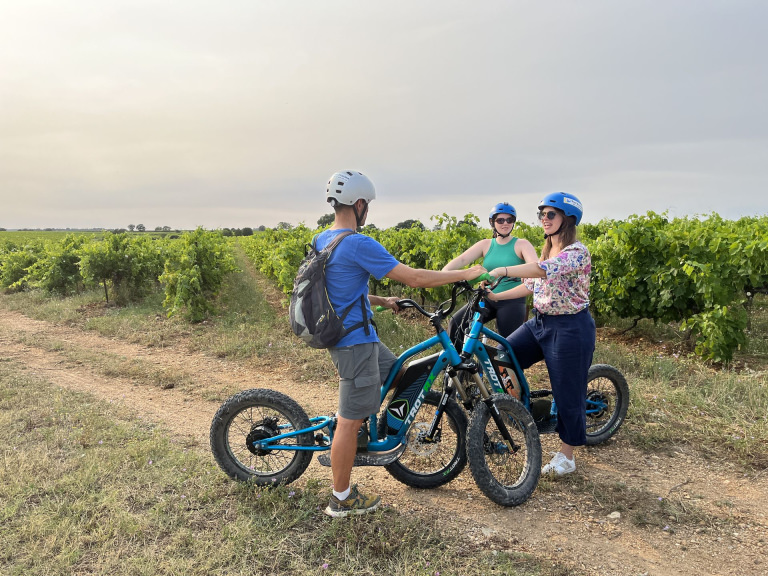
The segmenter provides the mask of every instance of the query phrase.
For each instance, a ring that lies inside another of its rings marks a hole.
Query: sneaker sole
[[[554,475],[559,477],[562,476],[573,473],[577,470],[575,468],[570,470],[560,472],[555,469],[551,469],[547,470],[542,469],[541,474],[544,475]]]
[[[324,511],[324,513],[329,516],[334,518],[338,518],[345,517],[351,515],[360,515],[375,511],[379,507],[380,503],[378,502],[372,506],[368,508],[361,509],[339,510],[333,510],[329,505]]]

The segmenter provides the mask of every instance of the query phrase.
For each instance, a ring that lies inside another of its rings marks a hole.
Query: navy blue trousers
[[[526,322],[507,338],[523,370],[541,360],[545,360],[558,413],[557,430],[560,438],[564,443],[574,446],[580,446],[586,444],[586,395],[588,370],[592,363],[595,346],[595,325],[588,308],[576,314],[568,315],[543,315],[536,313],[535,317]]]

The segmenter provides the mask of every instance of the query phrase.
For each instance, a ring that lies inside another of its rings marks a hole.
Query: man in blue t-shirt
[[[371,322],[371,305],[380,305],[398,311],[397,298],[369,295],[368,290],[370,275],[380,280],[384,276],[417,288],[438,286],[462,280],[472,280],[486,271],[479,265],[464,270],[436,271],[411,268],[399,262],[376,240],[360,234],[353,234],[342,240],[335,249],[326,267],[326,285],[331,303],[340,314],[349,309],[343,325],[349,327],[362,322],[361,326],[350,332],[329,352],[339,374],[339,406],[331,453],[333,488],[326,514],[336,517],[365,513],[376,509],[380,501],[379,496],[365,496],[359,492],[356,485],[350,487],[351,475],[357,449],[358,432],[365,418],[378,411],[380,402],[380,387],[397,358],[380,340]],[[332,175],[327,184],[326,199],[336,211],[334,225],[317,236],[317,247],[321,249],[328,245],[336,235],[345,230],[355,230],[365,224],[369,204],[375,197],[375,186],[365,175],[356,171],[342,171]]]

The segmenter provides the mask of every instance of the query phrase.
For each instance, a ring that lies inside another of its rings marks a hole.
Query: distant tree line
[[[263,232],[270,228],[263,225],[255,227],[233,228],[226,227],[221,229],[222,235],[227,237],[238,236],[250,236],[257,232]],[[421,221],[414,219],[407,219],[391,227],[396,230],[400,230],[414,228],[421,230],[426,230],[425,225]],[[127,232],[146,232],[146,226],[143,224],[130,224],[125,228],[121,228],[109,229],[110,232],[117,234]],[[322,215],[317,221],[318,227],[323,228],[332,225],[334,221],[334,213]],[[295,227],[289,222],[280,221],[272,230],[291,230]],[[182,231],[178,229],[174,230],[169,226],[158,226],[154,228],[154,232],[172,232],[181,233]],[[368,224],[361,230],[370,232],[378,229],[375,224]],[[459,222],[459,224],[465,224],[472,227],[476,227],[477,223],[466,219]],[[436,223],[433,229],[439,229],[442,224]],[[44,231],[52,231],[58,229],[50,228],[45,228]],[[6,229],[0,228],[0,232]],[[20,229],[23,230],[33,230],[31,229]]]
[[[245,227],[240,229],[236,228],[225,228],[221,229],[222,235],[226,237],[239,236],[253,236],[254,230],[250,227]]]
[[[399,223],[392,227],[393,229],[398,230],[414,228],[421,230],[427,229],[421,221],[413,219],[409,219]],[[318,227],[322,228],[333,224],[335,217],[334,212],[320,217],[317,222]],[[375,224],[368,224],[362,228],[363,232],[378,230]],[[289,224],[281,222],[276,229],[288,230],[293,227]],[[465,219],[460,222],[460,224],[466,224],[470,226],[476,227],[476,223],[474,221]],[[439,229],[440,225],[439,223],[435,225]]]

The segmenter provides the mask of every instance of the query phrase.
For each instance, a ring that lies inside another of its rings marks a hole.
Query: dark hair
[[[578,236],[575,216],[566,216],[562,210],[552,207],[548,207],[555,210],[563,217],[563,224],[562,224],[558,235],[562,246],[565,247],[569,246],[578,240]],[[546,260],[550,258],[550,254],[552,247],[552,241],[550,235],[546,239],[541,252],[541,260]]]
[[[340,202],[335,202],[331,203],[333,208],[334,212],[338,214],[338,213],[350,210],[354,210],[354,206],[357,200],[351,204],[344,204]],[[367,202],[366,205],[367,207]]]

